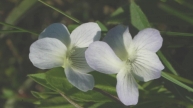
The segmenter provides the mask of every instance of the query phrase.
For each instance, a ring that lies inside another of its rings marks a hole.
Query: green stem
[[[126,108],[129,108],[129,106],[125,106],[118,98],[118,97],[112,95],[98,88],[94,87],[93,90],[98,92],[110,98],[118,103],[122,105]]]
[[[47,6],[60,13],[72,20],[79,24],[81,23],[79,20],[65,13],[54,7],[53,7],[50,5],[46,3],[41,0],[37,0]]]
[[[63,94],[64,93],[59,92],[61,96],[65,99],[71,104],[77,108],[84,108],[80,106],[69,98]]]
[[[174,75],[178,75],[177,71],[174,69],[172,65],[163,54],[161,51],[158,51],[157,53],[160,58],[165,65]]]
[[[0,33],[18,33],[25,32],[27,31],[15,30],[0,30]]]
[[[39,35],[36,33],[28,30],[22,29],[24,28],[17,27],[13,25],[7,23],[1,22],[0,23],[1,25],[8,26],[16,29],[21,31],[30,33],[34,35]]]
[[[165,34],[171,36],[173,36],[178,37],[176,36],[182,37],[186,36],[189,37],[193,37],[193,34],[191,33],[184,33],[176,32],[164,31],[160,31],[161,34]]]

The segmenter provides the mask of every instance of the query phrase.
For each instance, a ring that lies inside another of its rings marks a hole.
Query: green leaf
[[[118,24],[122,22],[125,17],[124,13],[124,9],[121,7],[119,7],[116,11],[112,13],[110,18],[108,19],[107,23],[110,24]]]
[[[73,87],[68,81],[65,76],[64,70],[65,69],[60,67],[58,68],[54,68],[46,72],[45,78],[48,83],[49,84],[57,90],[64,93],[64,92],[69,90],[73,88]]]
[[[98,88],[99,88],[113,95],[117,95],[115,87],[116,87],[116,80],[115,76],[111,75],[104,74],[97,72],[91,72],[91,73],[93,76],[95,80],[95,87]]]
[[[77,27],[80,25],[76,24],[70,24],[72,25],[68,25],[68,29],[70,33]]]
[[[105,25],[100,22],[101,21],[96,21],[96,22],[99,26],[100,27],[102,32],[107,32],[108,30]]]
[[[124,9],[122,7],[118,7],[120,8],[116,8],[118,9],[114,11],[111,15],[111,17],[118,16],[119,16],[124,13]]]
[[[55,90],[55,88],[54,88],[50,85],[48,84],[46,80],[46,76],[45,73],[40,73],[36,74],[33,74],[27,75],[34,80],[36,82],[43,86],[52,90]]]
[[[131,21],[132,25],[138,29],[139,30],[146,29],[144,28],[151,27],[148,21],[148,20],[145,15],[140,8],[134,1],[135,0],[131,0],[130,9]]]
[[[74,106],[72,105],[63,98],[60,96],[56,97],[52,97],[48,99],[46,99],[40,100],[40,102],[38,106],[38,108],[74,108]]]
[[[40,99],[45,99],[55,96],[59,96],[59,94],[55,92],[40,92],[42,93],[39,92],[31,91],[32,95],[37,98]]]
[[[163,103],[159,101],[144,101],[140,103],[137,103],[139,104],[133,107],[134,108],[157,108],[161,107]]]
[[[101,108],[99,107],[106,103],[107,102],[99,102],[94,104],[90,106],[88,107],[90,108]]]
[[[130,10],[131,14],[131,22],[135,28],[136,27],[139,30],[143,29],[147,27],[150,27],[150,25],[145,15],[141,10],[135,3],[133,0],[131,0]],[[173,78],[165,73],[162,72],[162,77],[163,77],[168,80],[172,82],[173,83],[177,84],[177,85],[190,91],[193,92],[193,89],[192,88],[177,80]],[[161,52],[160,50],[158,53],[158,54],[167,68],[173,73],[176,75],[177,75],[177,73],[175,69],[174,69],[170,63]]]
[[[150,25],[145,15],[142,11],[135,3],[133,0],[131,0],[130,10],[131,12],[131,22],[133,25],[134,26],[139,30],[149,27],[150,27]],[[162,53],[163,52],[159,51],[158,54],[160,58],[165,65],[173,74],[178,75],[176,71],[170,63]]]
[[[66,92],[67,96],[68,96],[73,100],[80,102],[111,102],[112,100],[106,97],[98,92],[92,91],[84,92],[80,91],[75,93],[74,93],[70,95],[68,94],[67,93],[69,92]]]
[[[163,75],[161,76],[168,80],[174,83],[183,88],[189,90],[187,91],[193,92],[193,88],[192,88],[177,80],[169,75],[165,72],[160,73]]]
[[[111,15],[107,22],[107,24],[117,24],[124,23],[128,23],[128,22],[130,18],[129,13],[128,15],[129,11],[129,6],[127,3],[127,5],[117,8]]]
[[[90,108],[124,108],[125,107],[126,108],[124,105],[110,102],[99,102],[101,103],[96,103],[91,106],[88,107]]]
[[[84,102],[96,102],[101,101],[99,102],[104,101],[102,102],[107,101],[111,101],[110,99],[99,93],[94,91],[91,91],[83,92],[74,87],[72,84],[70,84],[65,76],[64,69],[62,68],[54,68],[52,69],[47,72],[46,73],[46,79],[49,84],[53,87],[60,92],[62,92],[67,96],[71,98],[72,100]]]

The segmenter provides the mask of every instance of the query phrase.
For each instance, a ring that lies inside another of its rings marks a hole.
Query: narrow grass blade
[[[56,8],[48,4],[41,0],[37,0],[40,2],[49,7],[58,12],[72,20],[79,24],[81,23],[79,20],[67,14]]]
[[[0,33],[20,33],[25,32],[27,31],[15,30],[0,30]]]
[[[192,25],[193,25],[193,21],[192,18],[181,12],[180,12],[177,10],[171,7],[170,6],[163,3],[160,3],[159,6],[159,8],[168,13],[181,19],[191,24]]]
[[[37,6],[39,5],[34,5],[39,1],[35,0],[23,0],[15,7],[14,7],[7,17],[4,22],[9,23],[7,24],[13,25],[17,24],[21,19],[21,18],[25,16],[27,12],[28,12]],[[4,26],[3,25],[2,30],[9,30],[7,29],[11,26]],[[5,36],[7,35],[4,33],[0,35],[0,39],[1,38]]]
[[[160,31],[160,33],[166,35],[176,37],[193,37],[193,34],[191,33],[186,33],[174,32],[164,31]]]
[[[193,81],[190,80],[182,77],[178,76],[168,73],[167,72],[168,75],[176,79],[177,80],[181,81],[181,82],[193,85]]]
[[[160,58],[165,65],[173,74],[178,75],[178,74],[171,64],[166,58],[161,51],[157,51],[159,52],[157,53]]]
[[[181,82],[172,77],[165,72],[163,72],[161,73],[162,77],[163,77],[168,80],[183,88],[189,90],[187,91],[193,92],[193,88],[192,88]]]
[[[21,31],[30,33],[34,35],[39,35],[36,33],[28,30],[22,29],[24,28],[17,27],[13,25],[7,23],[1,22],[0,23],[1,25],[8,26],[16,29]],[[0,36],[0,38],[1,38],[1,37]]]

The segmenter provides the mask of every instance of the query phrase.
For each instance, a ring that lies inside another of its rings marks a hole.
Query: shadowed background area
[[[65,24],[68,28],[70,32],[79,25],[77,23],[56,11],[36,0],[1,0],[0,3],[0,65],[0,108],[35,108],[33,102],[37,101],[30,92],[31,90],[41,92],[47,90],[44,87],[34,82],[26,76],[35,73],[46,72],[33,66],[28,57],[30,45],[38,39],[38,35],[45,28],[51,24],[59,22]],[[135,0],[147,17],[152,26],[160,31],[164,40],[161,50],[167,59],[176,70],[169,74],[176,75],[173,76],[193,88],[193,32],[193,0]],[[106,32],[117,24],[124,24],[128,26],[133,37],[138,31],[131,23],[129,1],[127,0],[43,0],[48,4],[64,12],[65,13],[74,17],[83,23],[86,22],[92,22],[99,21],[106,26],[107,29],[103,29],[102,36],[105,36]],[[162,86],[170,92],[174,94],[176,100],[167,106],[170,108],[192,108],[186,106],[186,101],[193,103],[193,94],[182,88],[162,78],[161,78],[151,83],[138,82],[144,89],[149,87],[158,85]],[[24,31],[19,31],[2,23],[3,22],[34,32],[32,34]],[[164,106],[156,106],[156,103],[151,103],[150,106],[145,106],[144,108],[167,108]],[[141,100],[145,99],[147,95],[145,92],[141,92],[140,97]],[[139,105],[132,108],[143,108],[143,107]],[[155,98],[153,94],[149,94],[150,98]],[[166,67],[165,71],[169,71]],[[185,79],[179,79],[183,77]],[[163,103],[165,103],[162,98]]]

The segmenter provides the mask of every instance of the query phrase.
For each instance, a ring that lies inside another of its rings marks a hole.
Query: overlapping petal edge
[[[86,56],[85,56],[89,66],[98,71],[103,73],[110,74],[118,73],[117,76],[117,88],[116,86],[118,96],[121,101],[123,104],[128,105],[133,105],[137,104],[138,100],[138,88],[134,78],[135,78],[142,81],[148,81],[150,80],[159,78],[161,76],[161,72],[164,68],[163,64],[161,62],[155,52],[159,50],[161,48],[163,40],[158,30],[152,28],[148,28],[141,31],[132,39],[128,28],[122,25],[118,25],[110,30],[107,34],[107,35],[104,39],[105,42],[99,42],[99,41],[92,43],[89,47],[85,52]]]
[[[86,49],[91,43],[100,39],[101,31],[101,30],[97,23],[91,22],[87,23],[85,23],[79,26],[70,34],[66,26],[60,23],[56,23],[52,24],[45,29],[43,31],[39,36],[39,39],[33,43],[30,47],[30,52],[29,57],[34,66],[35,66],[41,69],[50,69],[56,67],[61,67],[65,68],[65,73],[70,83],[79,89],[83,91],[87,91],[93,89],[94,85],[94,79],[92,75],[88,74],[86,74],[94,69],[90,68],[86,62],[84,53]]]

